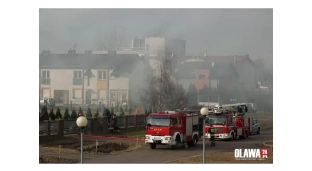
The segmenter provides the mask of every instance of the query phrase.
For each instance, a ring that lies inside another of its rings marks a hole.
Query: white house
[[[56,104],[69,104],[70,102],[78,104],[96,104],[100,102],[106,105],[110,104],[110,94],[113,98],[117,92],[119,96],[118,101],[121,103],[129,101],[129,92],[131,89],[131,79],[140,78],[140,74],[143,74],[142,70],[136,67],[142,68],[141,64],[144,66],[143,60],[138,55],[120,54],[51,54],[46,51],[44,53],[39,55],[40,88],[40,98],[44,97],[47,98],[54,98]],[[135,82],[139,84],[140,83],[137,79]],[[114,76],[110,76],[112,73]]]

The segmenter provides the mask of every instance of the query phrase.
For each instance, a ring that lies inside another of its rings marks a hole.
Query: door
[[[170,120],[170,134],[173,135],[176,131],[177,133],[179,129],[178,128],[178,121],[176,117],[171,117]]]
[[[252,131],[253,133],[257,132],[258,127],[258,123],[256,119],[252,119]]]
[[[69,90],[64,90],[63,93],[63,103],[65,104],[69,104]]]
[[[91,104],[91,90],[87,90],[89,91],[86,91],[86,104]]]

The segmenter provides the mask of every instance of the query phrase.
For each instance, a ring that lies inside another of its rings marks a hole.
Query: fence
[[[55,114],[58,108],[59,109],[64,113],[67,108],[70,114],[74,108],[78,113],[80,107],[82,109],[83,113],[87,113],[89,107],[91,110],[92,114],[93,114],[98,110],[101,116],[104,111],[104,105],[88,105],[73,104],[69,104],[65,105],[47,106],[48,114],[52,108]],[[136,106],[122,106],[118,107],[109,107],[109,109],[112,113],[112,109],[116,115],[121,113],[121,107],[124,113],[124,114],[129,115],[134,114],[136,113],[135,108],[136,110]],[[39,105],[39,112],[41,112],[42,108],[45,105]],[[142,114],[145,111],[141,111]]]
[[[63,135],[73,134],[77,134],[79,132],[79,128],[76,124],[76,120],[74,119],[70,119],[68,120],[51,120],[39,121],[39,135],[40,139],[53,139],[63,137]],[[139,115],[131,115],[121,116],[117,117],[117,126],[121,128],[123,130],[121,131],[143,130],[145,129],[146,121],[146,117],[143,113]],[[100,117],[102,118],[98,118],[88,119],[88,124],[84,131],[85,134],[97,134],[108,133],[112,131],[112,128],[108,126],[108,121],[107,117]]]

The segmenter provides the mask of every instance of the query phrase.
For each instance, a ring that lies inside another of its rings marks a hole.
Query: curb
[[[265,143],[268,142],[268,141],[264,141],[266,142],[263,142],[263,145],[266,147],[271,147],[271,152],[273,152],[273,145],[269,145]],[[268,140],[270,141],[274,141],[272,140]]]

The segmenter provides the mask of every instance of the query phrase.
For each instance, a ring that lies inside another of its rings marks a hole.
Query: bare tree
[[[141,96],[141,101],[144,106],[148,106],[154,109],[163,110],[173,110],[181,108],[186,107],[187,103],[187,97],[186,92],[182,86],[177,84],[173,76],[174,70],[174,61],[173,63],[175,57],[171,50],[167,48],[160,56],[159,75],[154,76],[148,75],[146,80],[148,81],[147,86],[143,90]]]
[[[126,36],[125,32],[125,28],[121,26],[117,25],[113,25],[109,31],[104,34],[100,34],[96,37],[95,44],[95,48],[99,50],[118,50],[121,48],[125,41],[125,36]]]

